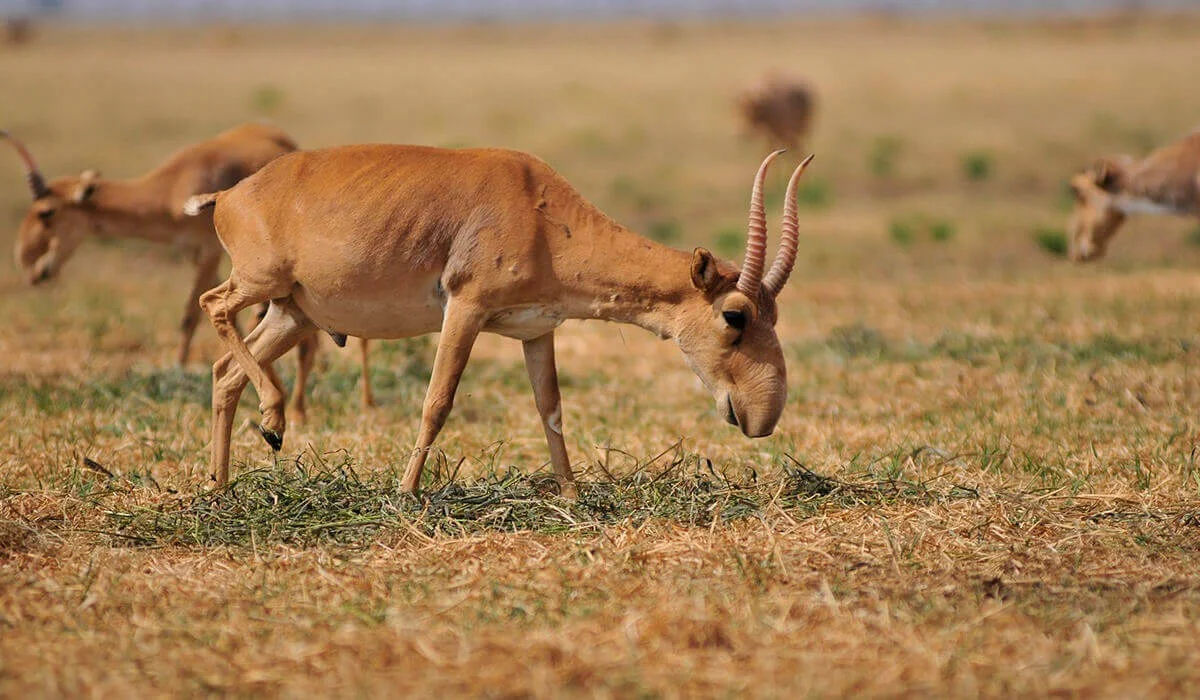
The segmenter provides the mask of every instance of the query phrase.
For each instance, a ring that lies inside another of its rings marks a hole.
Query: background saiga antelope
[[[762,185],[777,150],[762,163],[753,185],[745,260],[740,271],[699,247],[691,254],[661,246],[626,229],[598,210],[544,162],[524,153],[502,150],[450,150],[411,146],[354,146],[288,154],[231,190],[190,199],[186,211],[197,214],[215,204],[215,227],[234,264],[228,280],[202,296],[201,303],[230,352],[214,365],[212,466],[218,484],[228,483],[230,434],[238,399],[248,380],[255,384],[263,414],[262,433],[273,449],[280,449],[285,430],[284,393],[270,363],[315,329],[367,338],[399,338],[441,331],[417,441],[402,482],[405,491],[417,490],[428,451],[451,410],[457,386],[479,332],[487,331],[520,340],[556,476],[565,495],[574,494],[573,475],[564,442],[553,332],[565,319],[599,319],[635,324],[677,343],[687,362],[713,394],[719,413],[750,438],[771,434],[787,400],[784,358],[775,332],[776,300],[794,265],[797,241],[796,188],[810,157],[797,168],[788,185],[780,251],[764,277],[766,238]],[[270,300],[268,315],[244,340],[231,320],[240,309]]]
[[[1103,258],[1113,237],[1130,214],[1164,214],[1200,217],[1200,129],[1177,141],[1154,151],[1139,161],[1127,156],[1103,159],[1070,180],[1076,199],[1076,204],[1069,223],[1070,258],[1079,263]]]
[[[815,109],[815,94],[808,84],[794,77],[772,74],[742,93],[737,100],[737,109],[744,128],[749,133],[764,137],[770,144],[777,147],[796,148],[803,146],[811,132]]]
[[[213,138],[179,150],[158,167],[141,177],[125,180],[105,179],[93,170],[47,182],[26,146],[5,131],[0,133],[14,147],[24,166],[32,202],[20,225],[14,255],[29,284],[37,285],[57,276],[85,239],[92,235],[138,238],[178,246],[190,255],[197,270],[185,304],[176,359],[179,365],[186,364],[201,311],[198,303],[201,293],[216,285],[223,250],[216,237],[210,216],[191,218],[183,215],[183,205],[188,197],[203,192],[230,187],[279,156],[296,150],[296,144],[283,130],[264,124],[244,124],[228,130]],[[311,334],[299,342],[297,383],[292,406],[299,420],[305,417],[305,387],[319,341]],[[373,404],[369,383],[366,340],[362,344],[363,404]]]
[[[26,44],[32,40],[34,33],[33,23],[30,18],[22,16],[7,16],[0,23],[0,43],[10,46],[18,46]]]

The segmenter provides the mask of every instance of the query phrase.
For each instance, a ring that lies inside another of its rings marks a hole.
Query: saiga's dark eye
[[[745,313],[741,311],[723,311],[723,317],[726,323],[731,327],[740,331],[745,329],[747,322],[747,318]]]
[[[41,221],[46,222],[50,220],[54,213],[54,209],[45,209],[37,212],[37,215]]]

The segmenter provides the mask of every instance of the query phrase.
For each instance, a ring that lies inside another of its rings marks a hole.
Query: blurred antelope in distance
[[[686,360],[713,395],[718,412],[750,438],[772,433],[787,399],[784,359],[776,333],[777,300],[794,266],[798,236],[796,188],[807,159],[795,171],[788,186],[779,253],[764,276],[766,240],[762,185],[773,154],[760,167],[753,185],[745,260],[740,270],[699,247],[691,253],[671,249],[629,231],[601,212],[544,162],[526,153],[494,149],[451,150],[416,146],[364,145],[294,153],[280,158],[230,190],[191,198],[186,211],[197,214],[214,205],[217,233],[233,261],[229,280],[202,295],[201,303],[230,352],[214,365],[212,467],[218,484],[227,484],[234,413],[246,382],[253,382],[260,398],[263,437],[278,451],[285,431],[284,394],[270,363],[315,328],[367,338],[401,338],[441,331],[415,446],[401,488],[415,492],[430,448],[450,412],[459,381],[480,331],[522,340],[526,365],[556,477],[565,496],[574,496],[573,474],[565,446],[554,350],[554,331],[565,319],[598,319],[635,324],[678,344]],[[270,309],[261,323],[244,339],[231,321],[240,308],[270,300]]]
[[[766,138],[771,145],[793,148],[803,145],[811,130],[815,106],[815,95],[807,84],[797,79],[776,74],[769,76],[742,94],[737,101],[737,108],[744,127],[751,133],[757,133]]]
[[[1070,182],[1076,201],[1068,226],[1070,241],[1070,259],[1075,262],[1086,262],[1102,258],[1116,232],[1130,214],[1168,214],[1200,217],[1200,130],[1196,130],[1182,139],[1152,152],[1140,161],[1127,156],[1103,159],[1072,178]]]
[[[19,46],[27,43],[33,38],[33,30],[32,21],[28,17],[16,16],[11,16],[4,19],[3,26],[3,43],[10,46]]]
[[[244,124],[176,152],[161,165],[141,177],[125,180],[105,179],[93,170],[47,182],[28,149],[9,133],[0,130],[0,139],[9,140],[23,164],[33,202],[19,226],[14,256],[28,283],[36,286],[58,275],[78,247],[90,235],[137,238],[175,245],[190,254],[197,270],[185,305],[176,360],[181,367],[187,360],[201,312],[198,301],[202,293],[216,285],[222,252],[210,216],[195,218],[183,216],[183,203],[193,194],[229,187],[276,158],[297,148],[291,138],[278,128],[262,124]],[[301,421],[305,413],[304,385],[314,361],[318,340],[315,334],[302,341],[293,408]],[[364,403],[372,401],[366,374],[366,349],[364,344],[363,359]]]

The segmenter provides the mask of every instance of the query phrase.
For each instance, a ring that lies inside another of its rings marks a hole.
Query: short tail
[[[183,209],[184,214],[190,216],[197,216],[203,211],[216,205],[218,197],[221,193],[213,193],[191,196],[185,203]]]
[[[273,142],[282,149],[288,152],[299,150],[298,144],[288,135],[285,133],[281,132],[271,138]]]

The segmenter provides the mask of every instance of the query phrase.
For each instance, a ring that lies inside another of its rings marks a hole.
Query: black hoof
[[[260,424],[255,424],[255,426],[263,438],[272,449],[277,452],[281,450],[283,442],[282,436],[272,430],[266,428]]]
[[[334,342],[338,347],[345,347],[347,340],[347,336],[339,333],[329,332],[330,336]]]

